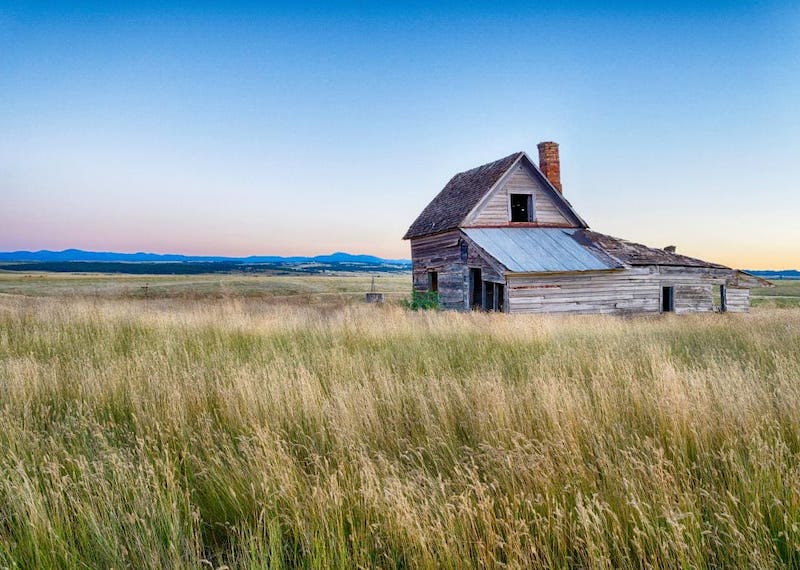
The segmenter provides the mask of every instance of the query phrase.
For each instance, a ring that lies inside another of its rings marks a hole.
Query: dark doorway
[[[495,306],[495,288],[493,283],[489,282],[484,282],[485,297],[484,308],[486,311],[490,311],[494,310]]]
[[[482,290],[482,280],[481,269],[477,268],[470,268],[470,307],[474,309],[480,309],[482,306],[482,299],[483,295]]]
[[[495,310],[499,312],[504,312],[504,285],[500,284],[495,285],[497,291],[495,297],[496,305]]]
[[[669,286],[667,287],[662,287],[662,312],[674,312],[674,287]]]
[[[727,298],[726,300],[727,289],[725,285],[719,285],[719,308],[720,312],[727,312]]]
[[[486,280],[483,284],[485,295],[483,307],[486,311],[492,311],[503,312],[504,308],[504,285],[487,281]]]
[[[511,222],[532,222],[533,218],[532,195],[528,194],[510,194],[511,218]]]
[[[428,290],[431,292],[438,292],[438,272],[432,271],[428,271]]]

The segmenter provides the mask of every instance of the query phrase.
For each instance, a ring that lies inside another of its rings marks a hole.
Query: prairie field
[[[180,277],[0,275],[0,567],[19,568],[440,568],[732,568],[800,567],[800,309],[765,301],[748,314],[667,315],[647,318],[520,316],[409,311],[398,302],[410,291],[409,276],[382,276],[377,282],[390,301],[378,307],[362,303],[369,276]]]
[[[770,288],[758,288],[752,290],[753,307],[789,307],[800,308],[800,280],[788,280],[773,280],[774,287]]]

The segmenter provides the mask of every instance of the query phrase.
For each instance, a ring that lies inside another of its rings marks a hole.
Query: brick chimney
[[[539,159],[539,167],[542,172],[559,192],[563,193],[560,176],[560,165],[558,144],[550,141],[538,143]]]

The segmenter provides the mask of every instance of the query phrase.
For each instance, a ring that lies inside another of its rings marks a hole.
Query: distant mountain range
[[[370,255],[356,255],[343,252],[337,252],[329,255],[284,257],[280,256],[259,256],[237,257],[213,256],[191,256],[176,254],[161,254],[141,252],[135,253],[97,252],[74,249],[60,251],[52,251],[48,250],[28,251],[0,252],[0,262],[146,262],[150,263],[167,262],[206,263],[220,262],[249,264],[268,263],[322,263],[329,264],[410,265],[410,259],[385,259]]]
[[[267,264],[289,265],[311,263],[354,266],[360,265],[381,266],[410,266],[411,261],[407,259],[386,259],[370,255],[336,252],[328,255],[306,256],[258,256],[238,257],[216,256],[192,256],[177,254],[161,254],[142,252],[133,253],[97,252],[74,249],[60,251],[43,250],[31,251],[0,252],[0,263],[65,263],[82,262],[105,263],[171,263],[208,264],[223,263],[227,266]],[[767,279],[800,279],[800,271],[793,269],[788,270],[747,270],[747,272]]]
[[[745,270],[749,273],[767,279],[800,279],[800,271],[796,270]]]

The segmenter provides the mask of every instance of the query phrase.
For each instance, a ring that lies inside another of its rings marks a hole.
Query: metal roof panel
[[[589,247],[578,242],[572,237],[577,229],[551,228],[462,228],[463,232],[478,246],[512,272],[528,273],[601,270],[613,269],[620,267],[601,257],[600,252],[593,252]]]

